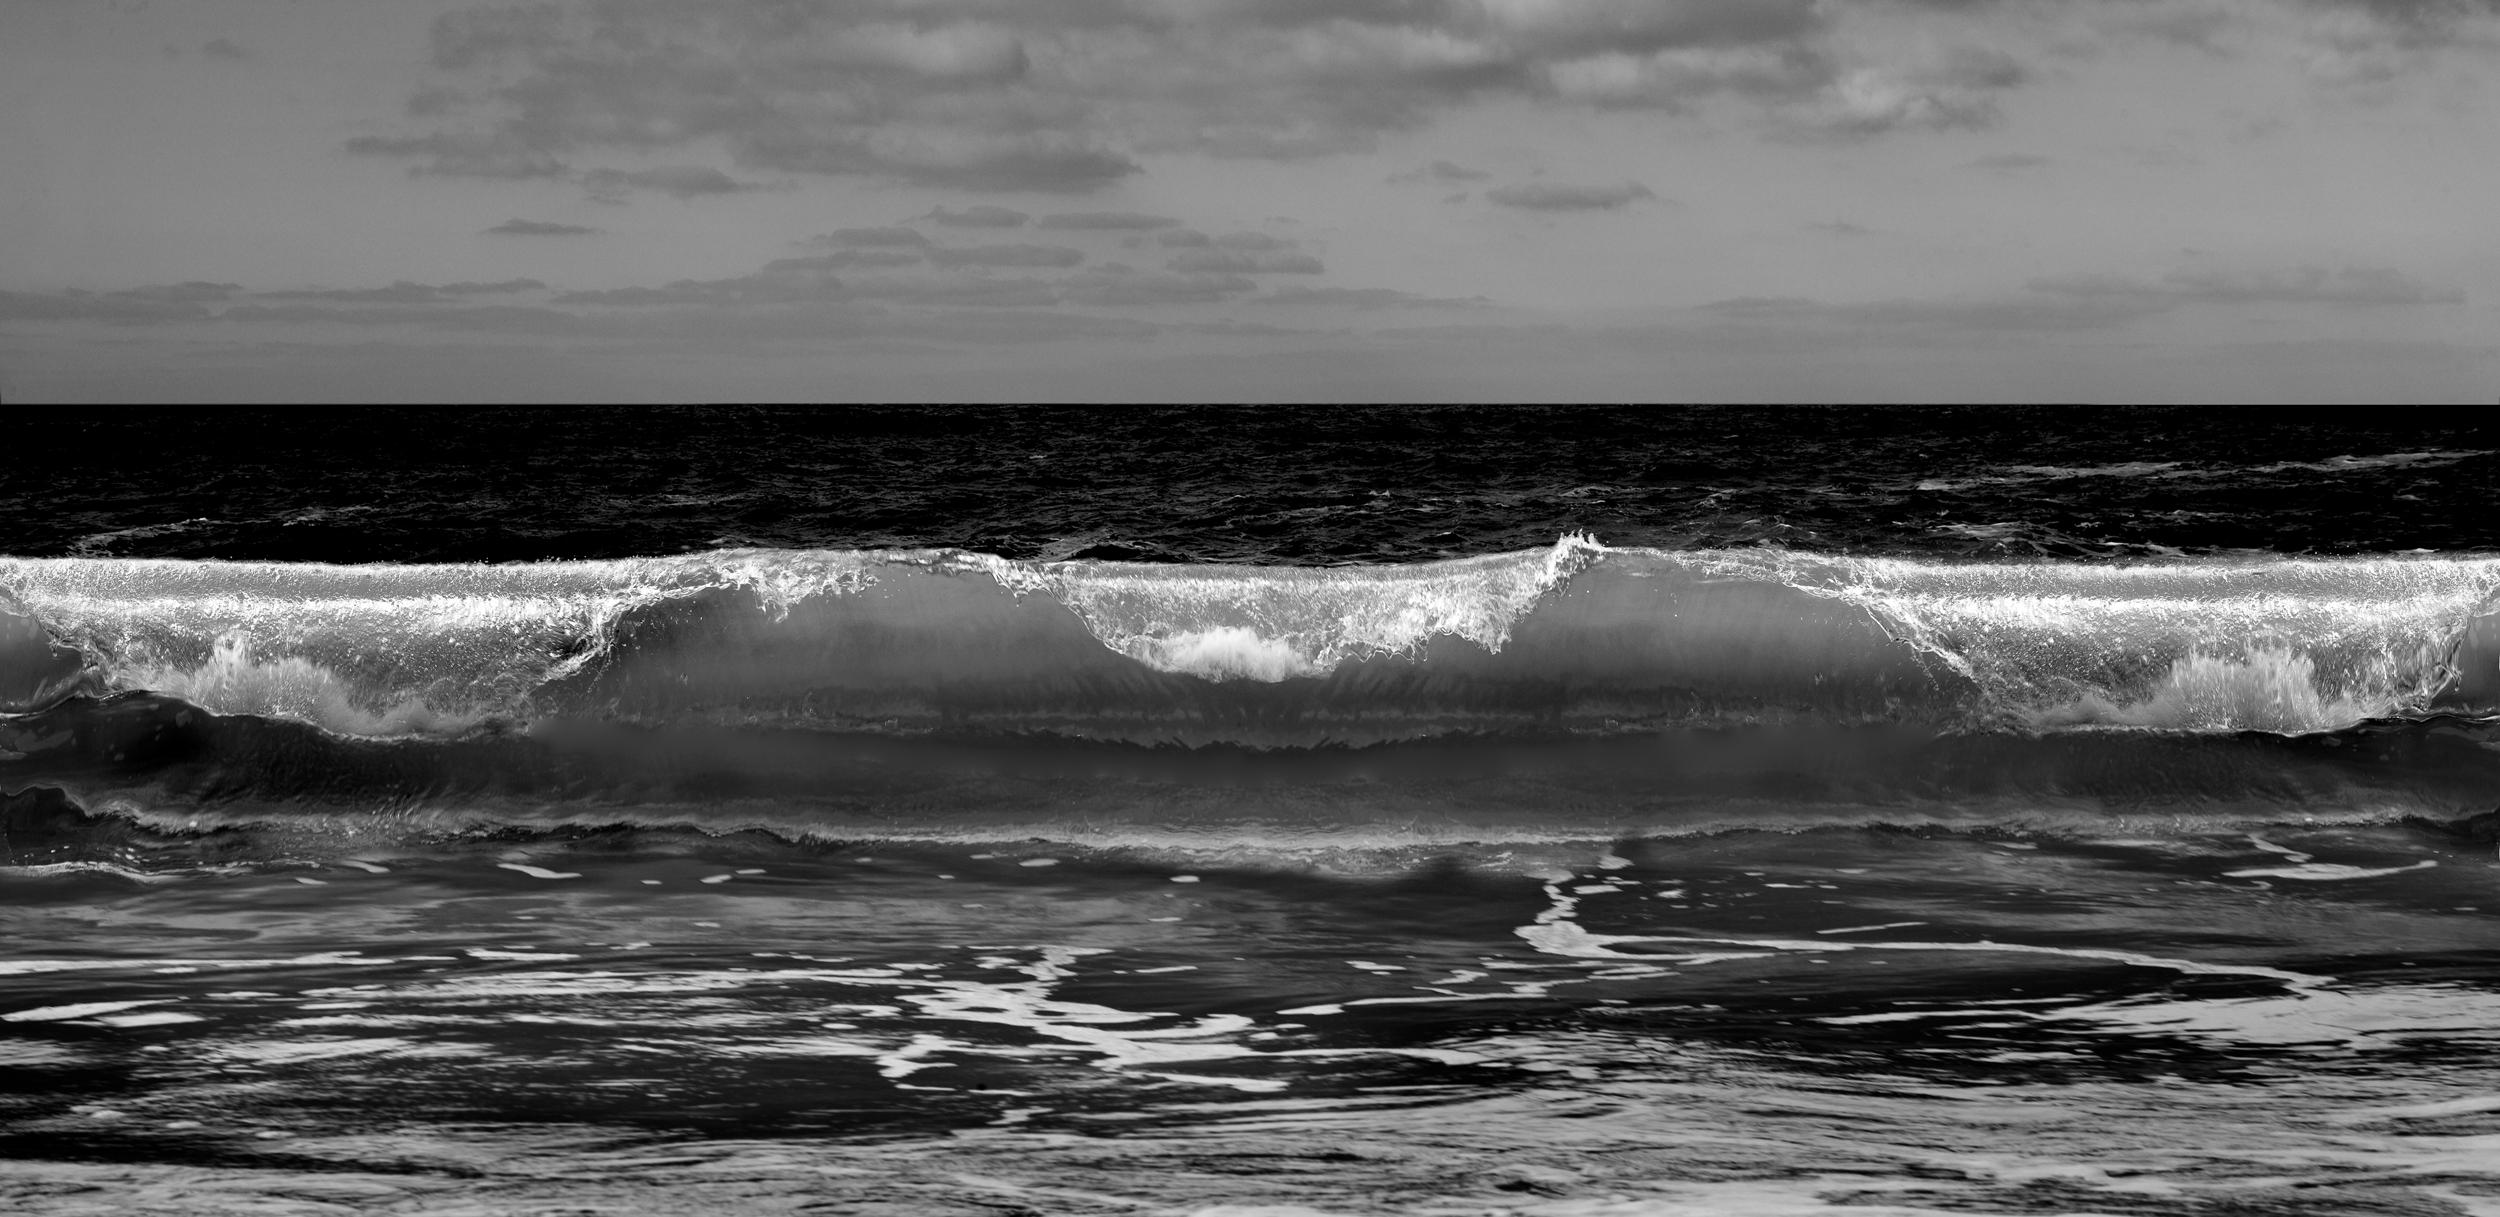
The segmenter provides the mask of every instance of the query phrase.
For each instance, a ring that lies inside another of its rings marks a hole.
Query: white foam
[[[1979,686],[1986,711],[2032,726],[2142,726],[2208,730],[2307,731],[2340,728],[2367,718],[2419,712],[2451,684],[2456,648],[2474,614],[2489,610],[2500,590],[2500,560],[2485,558],[2284,559],[2113,564],[1941,562],[1909,559],[1821,557],[1773,549],[1651,555],[1719,576],[1770,580],[1861,606],[1894,638]]]
[[[2312,881],[2341,881],[2381,877],[2437,867],[2437,861],[2424,860],[2410,865],[2378,868],[2365,868],[2339,864],[2311,863],[2278,867],[2254,868],[2225,872],[2230,877],[2268,877]]]
[[[119,1028],[132,1028],[206,1021],[199,1016],[171,1011],[142,1011],[133,1013],[100,1016],[92,1021]]]
[[[1024,564],[993,560],[982,568],[1017,594],[1045,593],[1069,606],[1105,645],[1152,668],[1215,680],[1244,679],[1268,683],[1326,674],[1345,662],[1378,655],[1409,654],[1437,636],[1459,637],[1495,652],[1505,645],[1517,620],[1543,596],[1608,551],[1585,534],[1563,536],[1549,551],[1479,557],[1404,566],[1339,568],[1172,566],[1083,562]]]
[[[1303,653],[1292,639],[1264,637],[1248,626],[1224,626],[1196,632],[1177,632],[1167,636],[1133,636],[1115,648],[1161,671],[1186,673],[1211,680],[1247,679],[1271,684],[1295,677],[1324,675],[1331,666]]]
[[[260,658],[251,639],[237,631],[217,636],[206,659],[193,666],[163,661],[145,649],[113,672],[115,685],[164,693],[222,713],[275,717],[313,723],[342,734],[371,737],[389,737],[416,734],[455,734],[475,726],[487,716],[483,708],[447,712],[433,707],[424,698],[409,695],[372,710],[358,703],[355,685],[323,665],[295,656]]]
[[[2409,1120],[2438,1119],[2500,1110],[2500,1095],[2486,1095],[2422,1104],[2355,1109],[2335,1114],[2327,1118],[2336,1123],[2363,1123],[2394,1119]]]
[[[337,564],[72,558],[0,560],[0,591],[36,615],[60,642],[78,648],[107,687],[169,693],[217,712],[294,718],[347,734],[377,736],[456,732],[485,719],[520,713],[531,689],[580,670],[606,653],[619,618],[637,608],[718,589],[745,590],[775,617],[811,596],[855,594],[875,583],[874,566],[915,555],[840,551],[731,550],[660,558],[503,564]]]
[[[76,1020],[149,1006],[163,1004],[163,1000],[131,1000],[121,1001],[95,1002],[36,1008],[0,1014],[0,1021],[13,1022],[36,1022]]]
[[[2042,713],[2037,720],[2047,726],[2095,724],[2209,730],[2263,730],[2287,734],[2334,729],[2400,708],[2396,697],[2356,698],[2331,695],[2321,690],[2315,660],[2288,648],[2256,648],[2240,659],[2196,653],[2174,660],[2168,673],[2143,697],[2119,705],[2097,694],[2087,695],[2081,702]]]

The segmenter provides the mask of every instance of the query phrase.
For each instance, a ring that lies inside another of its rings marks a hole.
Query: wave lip
[[[2204,730],[2323,731],[2377,718],[2416,717],[2443,709],[2488,709],[2500,700],[2500,559],[2407,557],[2352,559],[2184,560],[2131,564],[1947,563],[1871,558],[1825,559],[1754,550],[1709,559],[1732,573],[1781,581],[1865,608],[1892,636],[1975,685],[1974,721],[2034,727],[2114,725]]]
[[[739,588],[770,612],[811,595],[852,591],[866,582],[867,558],[854,553],[725,552],[671,558],[515,564],[344,565],[123,559],[0,559],[0,694],[10,698],[0,709],[31,710],[74,692],[145,690],[176,693],[217,711],[298,717],[354,735],[441,733],[499,717],[526,717],[534,690],[600,661],[620,619],[638,610],[717,588]],[[59,673],[63,655],[84,669],[76,678]]]
[[[1012,589],[1044,592],[1074,610],[1103,645],[1157,669],[1216,680],[1249,679],[1272,683],[1295,677],[1323,677],[1349,661],[1384,655],[1410,655],[1434,637],[1459,637],[1495,653],[1509,641],[1513,627],[1541,598],[1607,552],[1590,537],[1573,533],[1547,551],[1497,555],[1405,566],[1356,568],[1202,567],[1080,562],[1001,566],[997,577]]]
[[[355,736],[453,736],[485,724],[560,719],[782,726],[889,733],[1039,732],[1136,741],[1297,747],[1462,733],[1605,732],[1765,722],[1898,722],[1949,730],[2331,731],[2365,721],[2500,707],[2500,558],[2176,560],[2135,564],[1983,563],[1819,556],[1776,550],[1618,550],[1574,534],[1549,549],[1399,566],[1279,567],[1016,561],[961,551],[722,551],[665,558],[507,565],[338,566],[96,559],[0,559],[0,712],[35,710],[77,693],[152,690],[223,713],[300,719]]]

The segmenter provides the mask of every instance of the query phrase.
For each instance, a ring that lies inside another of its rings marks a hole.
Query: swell
[[[565,722],[770,727],[903,736],[1020,733],[1139,743],[1301,749],[1442,737],[1632,733],[1714,726],[1897,724],[1930,731],[2035,733],[2116,728],[2297,734],[2500,706],[2500,558],[2189,559],[2155,564],[1969,563],[1813,556],[1772,549],[1675,552],[1609,548],[1574,535],[1545,550],[1400,566],[1264,567],[1013,561],[962,551],[723,551],[666,558],[480,566],[344,566],[83,559],[0,559],[0,709],[27,713],[77,697],[147,690],[218,712],[301,721],[357,738],[456,738],[472,731]]]
[[[521,839],[593,829],[682,830],[714,837],[756,831],[784,841],[1054,841],[1100,848],[1357,849],[1564,841],[1877,825],[1936,825],[2003,831],[2164,835],[2238,825],[2465,821],[2490,811],[2500,782],[2500,724],[2464,719],[2377,723],[2334,734],[1941,734],[1899,725],[1802,724],[1635,735],[1441,739],[1281,752],[1220,745],[1188,749],[1035,737],[904,737],[766,728],[572,722],[444,740],[360,740],[281,720],[216,715],[152,694],[74,700],[0,724],[0,792],[53,791],[93,819],[12,825],[4,845],[21,865],[38,845],[66,857],[137,847],[132,831],[167,835],[185,857],[249,858],[462,839]]]

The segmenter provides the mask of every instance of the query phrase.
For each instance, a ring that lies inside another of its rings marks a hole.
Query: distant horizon
[[[1862,0],[551,0],[529,4],[437,0],[21,0],[0,57],[0,401],[1153,401],[2490,402],[2500,398],[2500,244],[2488,236],[2500,115],[2500,0]]]

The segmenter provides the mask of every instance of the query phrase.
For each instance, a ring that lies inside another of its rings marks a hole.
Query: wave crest
[[[217,712],[292,719],[317,724],[341,734],[366,737],[455,735],[472,729],[491,717],[485,708],[443,710],[414,695],[378,705],[352,681],[308,659],[291,656],[256,658],[250,639],[231,632],[216,639],[206,660],[194,666],[136,661],[118,672],[118,684],[170,695]]]
[[[2259,648],[2240,658],[2195,654],[2176,660],[2147,696],[2120,704],[2097,694],[2039,716],[2041,726],[2111,725],[2205,731],[2259,731],[2290,734],[2336,730],[2378,715],[2386,706],[2370,700],[2336,695],[2322,688],[2316,663],[2310,656],[2285,648]]]
[[[920,733],[1038,732],[1146,742],[1301,747],[1465,733],[1603,733],[1768,722],[1903,722],[1947,731],[2129,726],[2195,731],[2321,732],[2375,719],[2500,707],[2500,558],[2185,560],[2157,564],[1963,563],[1805,555],[1773,549],[1680,552],[1609,548],[1575,534],[1547,549],[1411,565],[1294,568],[1015,561],[959,551],[726,551],[666,558],[489,566],[348,566],[0,558],[0,710],[34,710],[77,692],[155,690],[222,712],[290,717],[354,735],[456,734],[490,719],[610,719]]]

